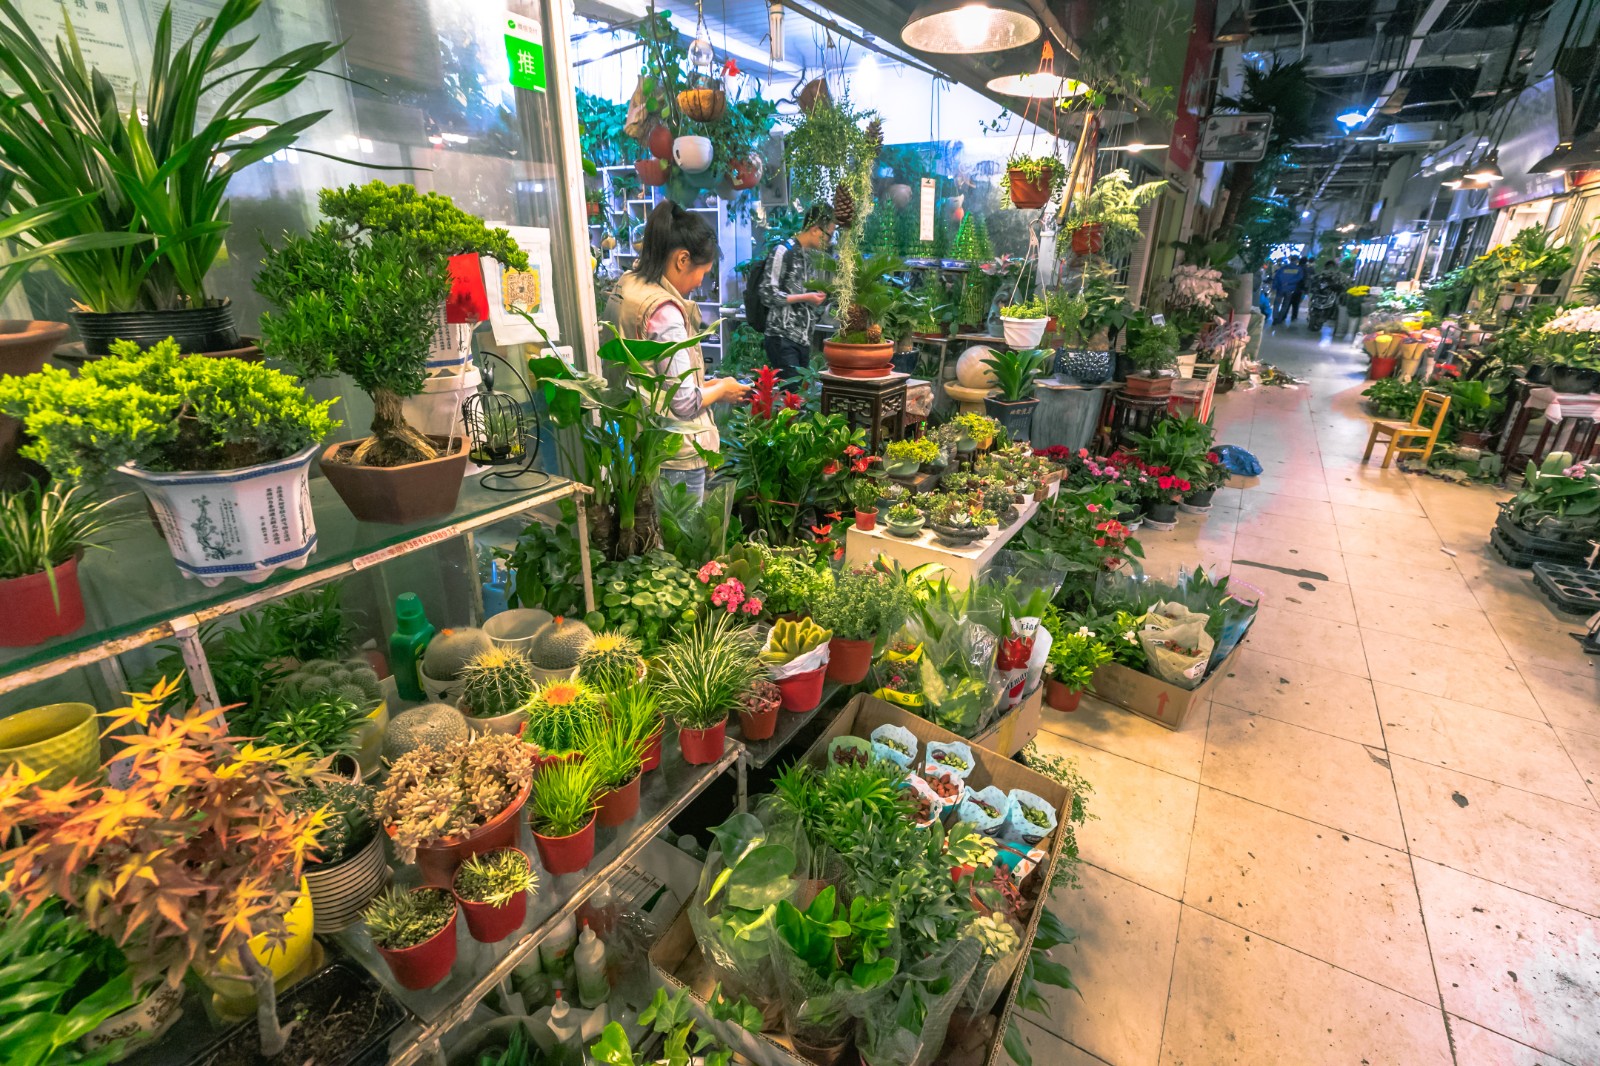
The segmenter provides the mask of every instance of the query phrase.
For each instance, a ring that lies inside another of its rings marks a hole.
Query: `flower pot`
[[[875,530],[877,509],[863,510],[857,508],[855,512],[855,527],[864,532]]]
[[[1549,381],[1550,386],[1556,393],[1581,394],[1591,392],[1600,381],[1600,371],[1591,370],[1564,365],[1555,365],[1550,368]]]
[[[735,162],[733,166],[734,176],[732,183],[733,191],[743,191],[755,188],[760,182],[764,173],[764,164],[759,156],[751,156],[746,159]]]
[[[1396,358],[1392,356],[1374,356],[1370,358],[1369,368],[1366,376],[1368,380],[1378,380],[1388,378],[1393,376],[1397,362]]]
[[[652,159],[642,159],[635,162],[635,171],[642,185],[649,187],[657,187],[665,185],[667,180],[667,164],[665,160],[658,158]]]
[[[52,352],[65,341],[70,330],[68,324],[52,321],[36,320],[0,319],[0,375],[25,376],[42,370]]]
[[[677,96],[678,106],[689,118],[699,122],[712,123],[719,121],[726,112],[727,105],[725,89],[719,88],[694,88],[678,92]]]
[[[432,987],[449,975],[457,957],[457,914],[453,913],[444,928],[422,943],[403,949],[390,949],[374,946],[389,966],[397,982],[405,989],[420,990]]]
[[[1124,385],[1124,392],[1131,397],[1156,398],[1168,396],[1171,392],[1173,379],[1162,375],[1152,376],[1137,373],[1129,375]]]
[[[675,136],[671,128],[659,122],[654,122],[641,143],[655,160],[666,161],[672,158],[673,143]]]
[[[320,934],[336,933],[358,923],[365,907],[389,882],[390,870],[386,862],[382,835],[375,833],[367,845],[355,854],[330,865],[306,865],[304,875],[312,900],[315,931]]]
[[[1071,378],[1082,384],[1090,385],[1097,384],[1110,380],[1113,370],[1112,353],[1108,350],[1079,349],[1065,352],[1057,362],[1058,373]]]
[[[1177,503],[1169,501],[1149,504],[1145,515],[1151,522],[1168,523],[1177,522]]]
[[[675,138],[673,145],[673,161],[687,174],[698,174],[707,170],[712,163],[714,154],[712,143],[709,138],[703,136],[687,135]]]
[[[1045,703],[1054,710],[1070,713],[1078,709],[1082,694],[1080,690],[1074,690],[1064,683],[1054,678],[1047,678],[1045,682],[1046,688]]]
[[[1038,398],[1034,397],[1013,401],[1002,400],[992,396],[984,398],[985,414],[997,419],[1006,429],[1012,441],[1028,440],[1031,436],[1031,426],[1034,413],[1040,402]]]
[[[138,482],[148,500],[158,526],[180,572],[212,588],[230,576],[258,584],[278,568],[303,569],[317,542],[309,492],[309,465],[318,448],[314,444],[287,458],[232,470],[159,473],[126,463],[118,469]]]
[[[1043,318],[1009,318],[1002,315],[1001,320],[1006,345],[1014,349],[1033,349],[1039,347],[1048,321]]]
[[[892,342],[873,343],[851,343],[828,340],[822,345],[829,372],[841,377],[854,378],[875,378],[887,376],[892,372],[894,346]]]
[[[909,478],[913,477],[918,473],[919,465],[918,461],[914,459],[901,459],[899,460],[886,460],[885,465],[885,471],[889,476]]]
[[[183,353],[214,353],[234,350],[242,347],[234,321],[230,299],[224,299],[201,307],[154,311],[108,312],[68,311],[88,354],[92,357],[110,355],[110,344],[116,340],[132,340],[145,350],[171,336]]]
[[[829,657],[825,672],[826,680],[847,685],[857,684],[865,678],[870,667],[875,642],[870,639],[857,640],[834,637],[829,642]]]
[[[85,614],[78,574],[80,552],[53,568],[55,591],[51,589],[51,572],[42,571],[0,581],[0,604],[6,605],[0,612],[0,647],[27,647],[73,632],[84,624]]]
[[[473,939],[481,943],[495,943],[502,940],[520,927],[526,916],[528,896],[526,891],[518,893],[510,899],[500,904],[493,904],[465,899],[457,892],[453,880],[451,892],[466,918],[469,933]],[[531,862],[526,853],[517,848],[501,849],[515,852],[531,870]]]
[[[549,612],[539,608],[513,608],[501,612],[486,620],[482,627],[484,633],[495,646],[509,650],[515,650],[526,654],[531,648],[535,633],[542,627],[552,621],[554,616]]]
[[[654,732],[644,743],[642,772],[648,772],[659,768],[662,760],[662,745],[665,725]]]
[[[248,946],[259,962],[270,970],[279,993],[307,974],[318,955],[314,935],[314,904],[303,876],[285,917],[286,938],[276,943],[264,932],[249,939]],[[213,994],[213,1007],[221,1014],[229,1019],[255,1014],[257,997],[237,957],[229,956],[220,959],[214,967],[196,967],[196,972]]]
[[[598,798],[597,820],[599,825],[607,827],[615,827],[621,825],[636,816],[639,810],[642,772],[620,787],[602,792]]]
[[[463,401],[477,392],[482,377],[477,368],[469,364],[459,364],[455,367],[431,372],[424,381],[422,392],[416,396],[404,398],[402,408],[407,422],[424,435],[433,438],[465,436],[465,426],[462,410]]]
[[[449,889],[456,870],[467,858],[486,852],[514,846],[517,840],[520,817],[529,795],[531,784],[524,787],[503,811],[488,822],[464,835],[418,846],[416,862],[424,884]],[[386,827],[392,836],[393,827]]]
[[[321,471],[357,520],[393,524],[407,524],[448,514],[456,508],[467,460],[467,442],[464,437],[447,441],[433,437],[433,443],[446,453],[434,459],[390,468],[353,464],[347,458],[362,441],[353,441],[330,445],[321,455]]]
[[[95,708],[85,703],[57,703],[32,708],[0,718],[0,767],[25,766],[45,774],[41,787],[57,788],[74,779],[86,781],[98,776],[101,766],[99,739]]]
[[[945,546],[959,550],[986,537],[988,533],[988,527],[960,527],[946,526],[935,523],[932,527],[937,541]],[[997,516],[1003,526],[1011,524],[1003,515]]]
[[[1545,364],[1531,361],[1524,376],[1528,382],[1538,384],[1547,384],[1549,379],[1549,367]]]
[[[181,1015],[181,1005],[186,990],[183,984],[172,985],[159,978],[133,1006],[110,1017],[80,1039],[80,1048],[91,1053],[105,1048],[114,1042],[121,1041],[122,1058],[160,1038]]]
[[[1213,501],[1215,488],[1208,488],[1193,492],[1186,498],[1185,503],[1195,507],[1210,507]]]
[[[1049,201],[1052,190],[1055,168],[1047,165],[1040,168],[1038,176],[1030,181],[1021,168],[1008,168],[1009,197],[1013,206],[1020,209],[1032,209],[1042,207]]]
[[[716,762],[724,754],[726,737],[726,718],[712,727],[705,729],[694,729],[680,728],[679,735],[680,750],[686,762],[692,765],[703,765]]]
[[[820,705],[827,666],[819,666],[814,670],[774,680],[780,692],[782,709],[794,713],[806,713]]]
[[[1459,431],[1457,443],[1460,447],[1481,449],[1485,446],[1488,434],[1481,431]]]
[[[892,535],[903,538],[908,539],[918,536],[921,532],[925,523],[925,519],[920,516],[913,522],[888,522],[887,529]]]
[[[595,853],[595,818],[592,814],[583,828],[569,835],[557,837],[545,836],[534,829],[533,834],[540,860],[550,875],[557,876],[581,871],[592,861]]]
[[[772,705],[765,708],[754,710],[742,708],[738,711],[741,735],[747,741],[758,741],[770,739],[775,731],[779,706]]]
[[[1093,254],[1099,254],[1103,248],[1103,226],[1097,223],[1078,227],[1072,230],[1070,241],[1073,253],[1079,256],[1085,256]]]

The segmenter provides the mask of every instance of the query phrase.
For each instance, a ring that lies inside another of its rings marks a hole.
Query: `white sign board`
[[[934,178],[923,178],[920,182],[919,225],[919,241],[933,241],[935,237],[936,184]]]

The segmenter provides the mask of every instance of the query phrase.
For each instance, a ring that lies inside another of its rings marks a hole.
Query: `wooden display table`
[[[847,529],[845,559],[846,566],[869,566],[880,553],[886,555],[908,568],[927,563],[935,563],[944,566],[952,587],[960,590],[970,584],[1038,510],[1038,502],[1031,499],[1019,507],[1020,517],[1015,523],[963,548],[950,548],[939,544],[930,530],[923,530],[914,538],[902,538],[889,533],[881,520],[873,531],[864,532],[854,527]]]
[[[897,439],[903,434],[906,412],[908,374],[897,372],[874,378],[843,377],[823,370],[818,375],[821,385],[821,414],[843,414],[852,425],[867,430],[869,452],[878,453],[884,439]]]

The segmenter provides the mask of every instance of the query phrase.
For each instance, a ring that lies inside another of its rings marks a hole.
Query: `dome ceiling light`
[[[1042,35],[1042,27],[1030,10],[1017,0],[926,0],[913,11],[902,31],[902,40],[906,46],[920,51],[934,53],[967,53],[1004,50],[1031,43]]]
[[[996,68],[1002,71],[985,83],[990,90],[1007,95],[1035,99],[1068,99],[1086,94],[1090,90],[1087,84],[1067,76],[1061,65],[1057,63],[1051,43],[1047,39],[1043,44],[1037,65],[1028,65],[1025,54],[1020,52],[1000,60]]]

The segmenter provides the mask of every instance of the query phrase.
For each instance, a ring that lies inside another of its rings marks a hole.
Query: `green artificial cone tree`
[[[987,230],[987,226],[982,217],[968,211],[963,218],[950,251],[951,258],[968,262],[979,262],[992,258],[993,252]]]

